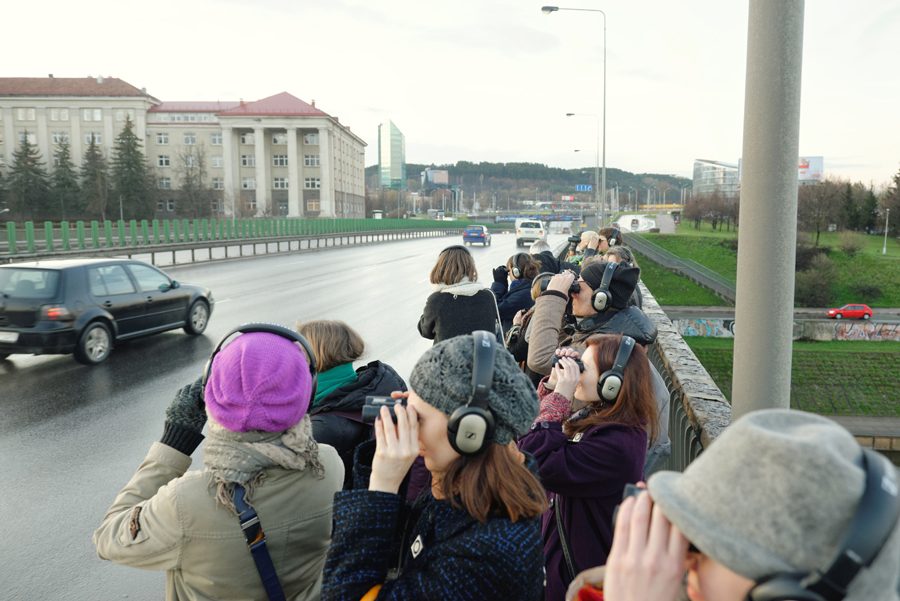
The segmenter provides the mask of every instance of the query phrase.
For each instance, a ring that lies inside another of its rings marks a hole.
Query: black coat
[[[531,296],[531,281],[524,279],[516,279],[509,285],[506,279],[502,281],[494,281],[491,286],[491,290],[496,296],[500,318],[504,333],[508,332],[512,325],[512,321],[517,312],[523,309],[529,309],[535,304]]]
[[[577,274],[580,273],[580,266],[576,264],[562,261],[555,257],[551,251],[544,251],[538,254],[532,256],[541,263],[541,272],[559,273],[565,270],[570,270]]]
[[[493,293],[487,289],[482,289],[470,296],[441,291],[432,293],[428,298],[418,325],[419,332],[424,338],[433,339],[435,344],[444,340],[457,336],[469,334],[476,330],[484,330],[495,333],[499,325],[497,319],[497,310]]]

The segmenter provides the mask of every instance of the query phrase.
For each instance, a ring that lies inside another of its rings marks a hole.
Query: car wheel
[[[839,313],[835,315],[835,319],[841,319],[843,318],[842,314]]]
[[[870,315],[868,314],[864,314],[862,318],[864,320],[868,320],[870,319]]]
[[[74,352],[75,359],[79,362],[88,365],[95,365],[101,363],[107,359],[112,349],[112,336],[109,327],[104,323],[100,321],[96,321],[89,324],[82,332],[80,336]]]
[[[210,312],[208,304],[203,300],[196,300],[191,306],[188,312],[188,319],[184,329],[187,334],[194,335],[199,335],[203,333],[207,327]]]

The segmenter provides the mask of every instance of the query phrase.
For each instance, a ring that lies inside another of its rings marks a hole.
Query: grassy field
[[[836,341],[832,342],[798,342],[793,343],[791,407],[798,409],[828,415],[853,415],[900,416],[900,389],[897,384],[897,375],[900,371],[900,348],[893,342]],[[726,397],[730,398],[732,377],[733,339],[693,337],[684,338]]]
[[[641,279],[649,289],[660,305],[689,306],[724,306],[730,304],[716,295],[710,290],[695,283],[691,280],[673,272],[634,252],[641,269]]]

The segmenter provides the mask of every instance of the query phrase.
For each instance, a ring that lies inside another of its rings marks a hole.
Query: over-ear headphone
[[[557,273],[553,272],[540,272],[532,281],[532,287],[534,286],[535,282],[540,281],[540,292],[546,291],[549,284],[550,279]]]
[[[627,335],[623,335],[612,367],[608,370],[602,373],[598,381],[597,388],[598,394],[602,401],[613,402],[616,400],[621,390],[624,379],[624,369],[632,353],[635,343],[635,339]]]
[[[219,342],[208,359],[204,368],[202,382],[204,389],[211,373],[214,357],[226,346],[226,342],[236,334],[243,334],[257,332],[275,334],[299,345],[298,350],[302,350],[305,354],[311,375],[311,399],[315,397],[317,385],[317,371],[316,360],[310,344],[300,333],[280,325],[259,322],[241,325],[228,332]]]
[[[511,272],[513,276],[517,279],[521,278],[523,274],[524,267],[519,268],[523,263],[523,258],[530,261],[530,255],[527,253],[517,253],[512,259],[512,268]]]
[[[609,246],[614,246],[621,237],[621,233],[619,229],[614,228],[611,236],[608,237],[607,240]]]
[[[604,270],[600,285],[593,293],[591,299],[592,305],[596,311],[601,312],[605,310],[610,306],[612,299],[612,295],[609,291],[609,287],[618,264],[612,262],[608,262]]]
[[[900,500],[898,496],[898,485],[893,466],[888,468],[888,462],[876,452],[869,449],[862,449],[861,464],[866,474],[864,492],[836,555],[825,570],[817,570],[804,574],[777,574],[758,582],[746,597],[747,601],[838,601],[846,596],[847,588],[861,569],[871,565],[892,533],[900,515]]]
[[[492,384],[497,347],[495,334],[482,330],[473,331],[474,350],[473,355],[472,390],[468,403],[457,408],[451,415],[448,422],[448,439],[454,450],[461,455],[468,456],[479,454],[493,439],[495,424],[494,416],[489,407],[489,395]]]

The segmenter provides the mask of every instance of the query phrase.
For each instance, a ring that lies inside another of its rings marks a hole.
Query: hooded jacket
[[[418,331],[423,337],[434,340],[435,344],[444,340],[461,335],[470,334],[476,330],[485,330],[491,332],[498,332],[500,325],[495,298],[492,292],[477,282],[471,282],[466,279],[456,284],[434,286],[438,289],[428,297],[423,313],[418,324]]]
[[[513,318],[519,310],[531,308],[534,304],[531,294],[531,281],[527,279],[516,279],[509,283],[505,279],[501,281],[494,281],[491,286],[491,290],[496,296],[499,314],[504,333],[508,332],[512,325]]]

